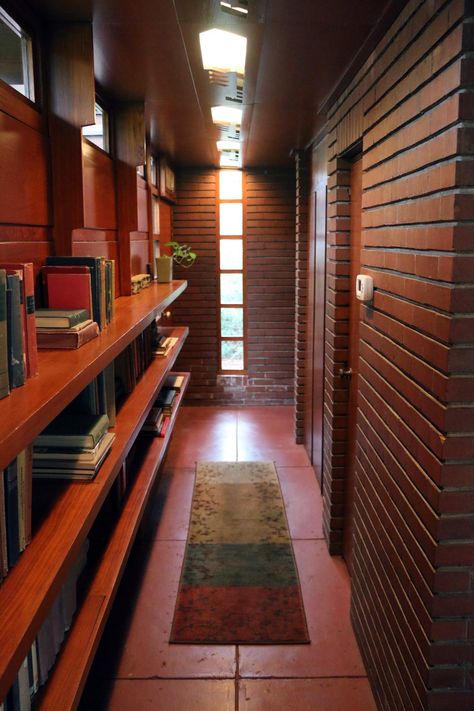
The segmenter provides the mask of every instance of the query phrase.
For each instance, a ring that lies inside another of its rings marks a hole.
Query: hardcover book
[[[5,505],[7,538],[8,562],[9,568],[17,562],[20,552],[19,525],[18,502],[18,486],[17,461],[15,458],[3,472],[4,480]]]
[[[104,455],[110,448],[115,438],[115,434],[111,432],[106,432],[97,445],[93,448],[83,448],[53,447],[35,446],[33,451],[34,459],[34,467],[37,469],[42,467],[53,468],[62,468],[75,467],[79,468],[92,469],[100,462]]]
[[[7,327],[7,282],[6,271],[0,268],[0,398],[6,397],[10,391],[8,369],[8,350]]]
[[[77,349],[98,336],[100,331],[96,322],[90,321],[82,328],[75,327],[70,329],[38,329],[37,334],[38,349]]]
[[[85,309],[88,314],[88,318],[92,319],[93,313],[91,274],[90,266],[44,266],[41,271],[44,294],[49,308],[62,310],[77,309]]]
[[[89,319],[87,310],[81,309],[61,310],[49,309],[36,309],[36,327],[49,329],[56,328],[64,328],[69,329]]]
[[[7,274],[7,335],[9,366],[9,379],[11,388],[15,388],[24,384],[26,377],[25,354],[23,340],[23,331],[20,277],[19,273],[11,274]]]
[[[7,537],[5,501],[4,477],[2,473],[0,476],[0,581],[8,573],[8,560]]]

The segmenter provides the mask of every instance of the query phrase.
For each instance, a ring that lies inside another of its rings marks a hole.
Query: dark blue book
[[[19,525],[18,484],[17,462],[16,457],[7,467],[3,472],[4,478],[5,506],[7,537],[7,546],[9,567],[12,567],[18,559],[20,552]]]
[[[101,299],[102,289],[106,287],[102,283],[101,257],[60,256],[48,256],[46,259],[46,265],[55,265],[60,266],[77,265],[88,266],[91,271],[92,305],[93,309],[93,320],[96,321],[100,329],[104,328],[105,324],[105,315],[101,306]]]
[[[7,282],[5,269],[0,269],[0,398],[6,397],[10,393],[8,367],[8,348],[7,325]]]
[[[25,353],[23,341],[22,312],[22,308],[21,292],[22,286],[18,275],[7,274],[7,330],[9,379],[11,388],[15,388],[24,384],[26,376],[25,359]]]

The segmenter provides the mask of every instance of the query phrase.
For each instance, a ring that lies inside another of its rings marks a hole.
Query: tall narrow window
[[[246,368],[246,307],[245,284],[245,261],[242,173],[236,170],[222,170],[219,174],[219,319],[220,365],[221,373],[243,373]]]
[[[33,62],[31,38],[0,6],[0,79],[34,102]]]

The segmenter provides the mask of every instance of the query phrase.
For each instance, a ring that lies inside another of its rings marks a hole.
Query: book
[[[164,386],[168,388],[172,388],[179,393],[184,384],[185,379],[183,375],[176,374],[172,373],[169,373],[166,378],[164,382]]]
[[[93,448],[83,448],[51,447],[35,446],[33,449],[33,460],[35,468],[45,467],[50,468],[56,467],[61,468],[67,468],[68,466],[82,468],[94,468],[102,458],[104,453],[109,450],[115,438],[115,433],[110,432],[106,432],[97,445]]]
[[[28,671],[28,656],[26,656],[21,665],[18,673],[19,693],[20,711],[30,711],[31,707],[29,674]]]
[[[8,573],[8,560],[7,537],[5,501],[4,475],[2,471],[0,474],[0,581]]]
[[[42,328],[37,330],[37,344],[39,349],[76,349],[91,341],[99,335],[99,328],[97,323],[92,321],[80,323],[81,328],[75,327],[68,329],[46,329]]]
[[[73,463],[72,466],[69,466],[70,462],[65,462],[68,466],[61,467],[61,462],[53,462],[54,466],[48,466],[45,462],[45,466],[37,467],[34,463],[33,470],[33,477],[41,479],[52,479],[83,480],[90,480],[94,478],[100,469],[111,448],[111,442],[94,466],[84,463],[78,465]]]
[[[10,568],[18,561],[20,550],[18,500],[18,482],[17,461],[16,457],[7,467],[3,472],[4,480],[5,509],[6,521],[8,561],[8,567]]]
[[[46,328],[50,329],[55,328],[65,328],[69,329],[87,320],[88,320],[88,314],[86,310],[82,309],[63,310],[45,309],[36,309],[36,328]]]
[[[66,446],[92,448],[96,446],[106,431],[109,425],[107,414],[95,415],[84,413],[74,414],[76,413],[62,413],[50,423],[35,440],[34,445],[68,447]]]
[[[93,313],[91,271],[89,266],[67,266],[51,265],[42,267],[41,274],[44,295],[48,308],[61,310],[80,309],[87,310],[88,318],[92,320]]]
[[[22,552],[31,541],[31,519],[32,497],[32,447],[30,446],[21,451],[17,457],[18,495],[19,538],[20,542],[20,549]]]
[[[9,380],[11,388],[19,387],[25,383],[26,375],[26,366],[25,353],[23,341],[23,316],[21,298],[20,273],[15,273],[9,274],[7,271],[7,335],[9,366]]]
[[[37,645],[36,640],[34,640],[29,652],[28,657],[28,670],[30,689],[30,699],[37,693],[39,684],[38,673]]]
[[[48,256],[46,259],[46,266],[87,266],[90,268],[93,310],[93,320],[96,321],[101,329],[105,326],[105,320],[103,319],[101,305],[102,277],[101,257],[62,256]]]
[[[0,269],[0,398],[4,398],[9,394],[10,390],[8,370],[8,350],[7,327],[7,277],[5,269]]]
[[[166,416],[162,424],[159,432],[159,436],[161,437],[165,437],[170,421],[170,416]]]
[[[12,262],[8,263],[0,264],[0,268],[4,268],[9,274],[14,271],[21,272],[22,301],[23,315],[24,343],[26,359],[26,374],[28,378],[38,374],[38,361],[35,326],[35,286],[34,265],[30,262],[18,263]]]

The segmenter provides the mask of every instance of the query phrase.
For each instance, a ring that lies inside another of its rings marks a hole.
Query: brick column
[[[295,293],[295,441],[299,444],[304,443],[305,372],[305,356],[307,341],[307,313],[308,291],[308,196],[310,172],[310,152],[300,150],[295,153],[296,175],[296,222]]]

